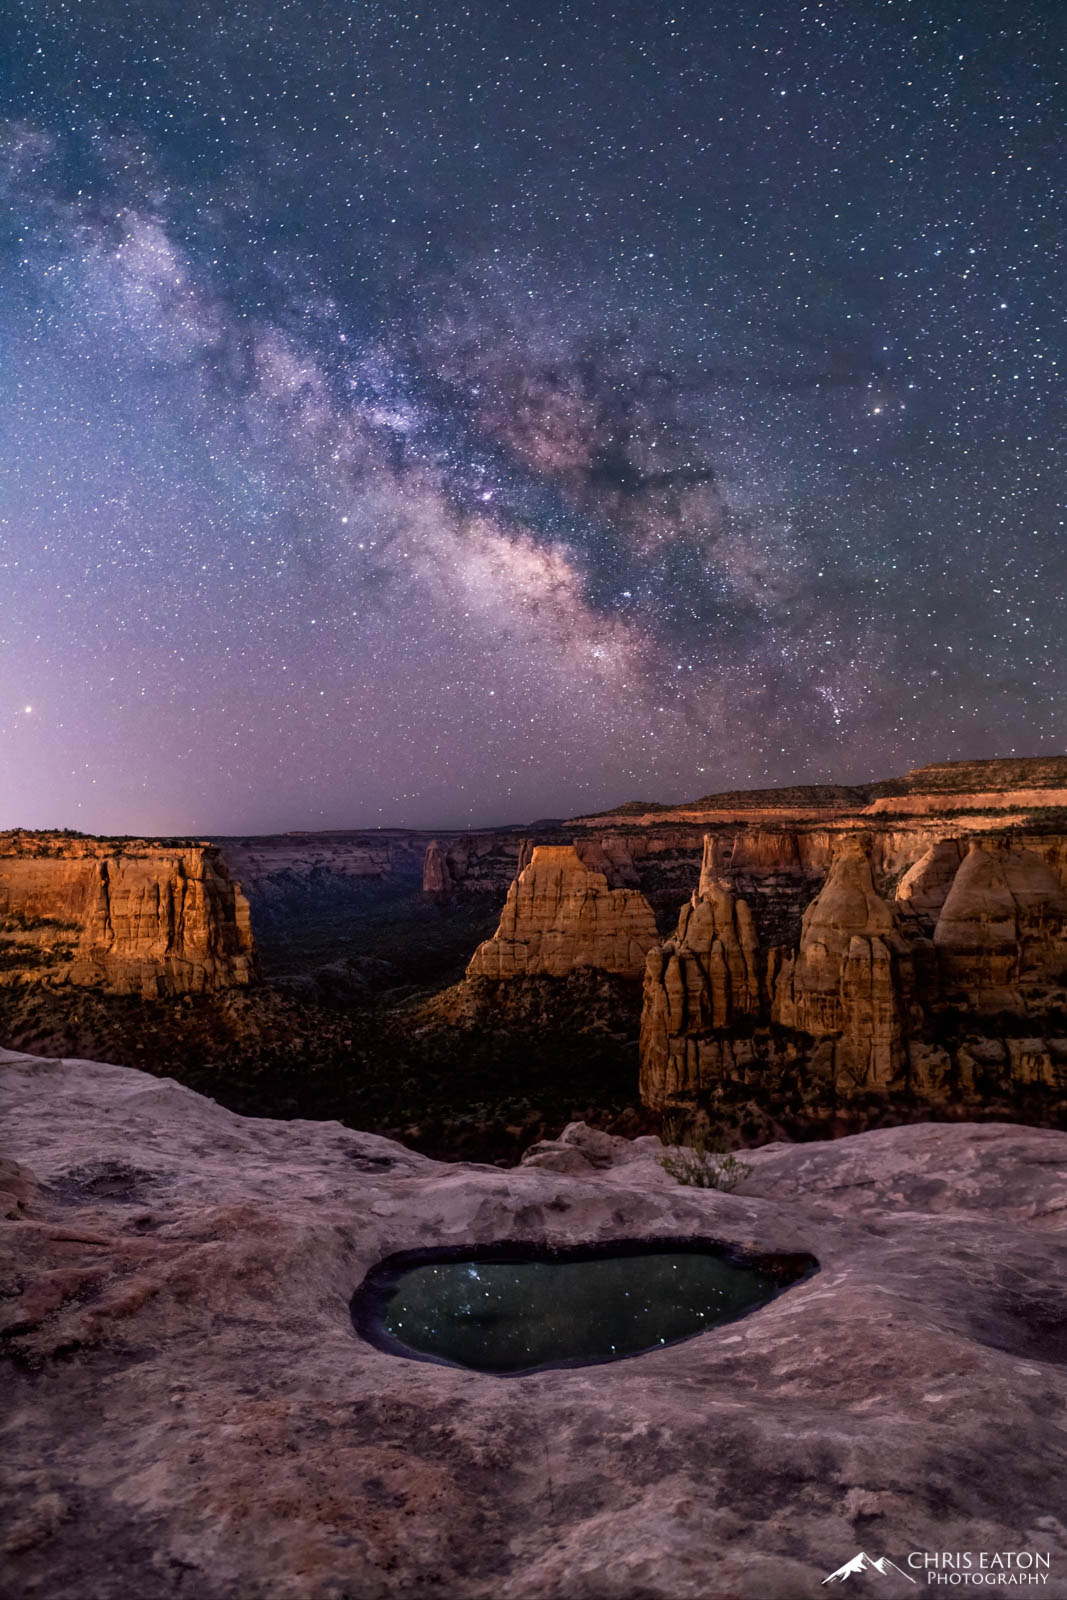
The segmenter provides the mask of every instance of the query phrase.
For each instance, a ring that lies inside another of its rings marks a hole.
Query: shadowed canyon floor
[[[1067,1297],[1067,1134],[1007,1125],[915,1125],[809,1146],[770,1145],[750,1155],[752,1174],[735,1194],[679,1188],[657,1164],[655,1140],[609,1141],[572,1128],[558,1146],[572,1170],[551,1170],[549,1150],[514,1171],[437,1163],[389,1141],[334,1124],[243,1119],[179,1085],[121,1068],[4,1053],[0,1060],[7,1161],[2,1171],[5,1392],[4,1594],[69,1599],[366,1600],[425,1591],[466,1600],[797,1600],[862,1548],[904,1564],[909,1551],[1039,1551],[1051,1557],[1045,1595],[1067,1597]],[[371,1267],[396,1250],[512,1241],[557,1245],[670,1236],[713,1238],[749,1251],[811,1251],[821,1270],[758,1311],[683,1344],[614,1364],[507,1379],[396,1358],[363,1342],[353,1330],[348,1301]]]

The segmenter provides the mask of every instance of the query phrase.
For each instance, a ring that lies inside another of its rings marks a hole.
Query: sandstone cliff
[[[497,833],[481,833],[446,836],[432,839],[427,846],[423,863],[423,892],[433,895],[449,895],[461,890],[466,893],[502,893],[528,860],[533,843],[510,830]]]
[[[1014,835],[938,839],[901,873],[886,873],[885,841],[857,831],[837,835],[830,870],[804,912],[795,945],[761,943],[748,900],[737,898],[738,878],[723,872],[719,841],[709,835],[700,889],[683,911],[674,938],[650,950],[646,965],[641,1036],[641,1093],[648,1106],[699,1105],[742,1086],[774,1096],[788,1091],[835,1101],[862,1093],[944,1102],[1034,1090],[1067,1091],[1067,896],[1060,884],[1058,840]]]
[[[312,916],[317,904],[346,895],[351,905],[381,893],[404,893],[421,886],[430,895],[447,895],[458,889],[504,893],[518,867],[521,840],[515,830],[473,833],[464,831],[431,833],[415,830],[381,828],[373,829],[220,837],[214,840],[257,909],[299,895]]]
[[[109,993],[150,997],[214,991],[248,984],[256,972],[247,901],[216,848],[204,844],[94,839],[71,835],[11,833],[0,836],[0,985],[34,984],[87,986]]]
[[[923,814],[951,811],[1011,810],[1025,813],[1067,806],[1067,756],[1051,756],[934,763],[910,770],[904,777],[871,786],[869,813],[900,812]]]
[[[972,841],[954,876],[939,913],[933,936],[943,980],[952,992],[961,992],[969,1005],[978,1010],[994,1010],[1025,1005],[1027,996],[1047,985],[1067,983],[1067,896],[1049,867],[1035,852],[1013,846],[1009,841]]]
[[[963,810],[897,817],[846,808],[855,791],[787,792],[789,803],[810,807],[804,818],[769,808],[766,790],[742,797],[753,810],[703,829],[664,814],[578,830],[572,846],[538,847],[511,890],[498,933],[475,953],[465,988],[450,993],[450,1012],[488,1028],[502,1004],[520,1004],[527,1021],[566,1005],[570,1028],[602,1029],[605,995],[590,996],[587,1021],[580,986],[519,994],[518,979],[577,977],[596,969],[630,978],[641,946],[647,951],[640,1025],[641,1098],[653,1110],[748,1094],[762,1105],[786,1098],[811,1110],[880,1099],[955,1104],[1031,1091],[1067,1091],[1066,835],[1051,816],[1009,827],[1010,818]],[[958,798],[967,782],[1002,783],[1002,795],[1021,779],[1018,763],[917,771],[894,784]],[[654,911],[668,938],[631,940],[619,930],[637,906]],[[1038,791],[1054,795],[1061,762],[1023,770]],[[620,1047],[635,1025],[627,993],[618,991]]]
[[[931,932],[951,887],[967,848],[966,841],[955,835],[935,842],[904,872],[897,887],[896,901],[899,914],[914,918],[919,926]]]
[[[915,985],[909,957],[892,908],[875,890],[866,839],[860,836],[843,839],[824,885],[804,914],[798,949],[761,952],[750,907],[714,874],[715,841],[709,839],[700,889],[682,912],[676,937],[650,952],[646,964],[642,1029],[642,1098],[652,1107],[699,1093],[725,1080],[756,1081],[770,1067],[797,1066],[801,1055],[795,1042],[774,1036],[767,1023],[811,1039],[811,1072],[837,1086],[888,1088],[900,1078],[905,1062],[903,1046],[904,1014]]]
[[[901,1076],[904,1066],[904,1013],[914,988],[911,958],[901,935],[893,908],[875,890],[866,838],[857,835],[842,842],[822,890],[805,913],[797,955],[786,957],[776,977],[771,1009],[773,1022],[831,1043],[831,1073],[835,1082],[846,1076],[856,1087],[890,1088]]]
[[[423,843],[422,838],[376,830],[359,833],[296,833],[246,837],[221,837],[213,841],[250,897],[269,895],[276,886],[316,880],[375,882],[406,871],[415,874]]]
[[[656,942],[657,933],[653,911],[639,890],[610,888],[605,874],[586,867],[574,846],[536,846],[529,862],[511,886],[496,934],[477,949],[468,968],[468,978],[510,979],[531,976],[562,977],[579,968],[592,968],[626,977],[640,977],[648,949]]]
[[[700,888],[681,912],[675,937],[650,950],[646,960],[640,1042],[642,1100],[652,1108],[662,1107],[668,1099],[695,1095],[738,1067],[739,1061],[728,1032],[740,1026],[744,1039],[745,1024],[759,1017],[762,1003],[758,941],[751,913],[745,901],[736,899],[727,885],[704,871]],[[743,1059],[746,1045],[739,1041]]]
[[[447,856],[439,841],[433,839],[427,847],[423,868],[422,887],[425,893],[438,895],[452,893],[455,883]]]

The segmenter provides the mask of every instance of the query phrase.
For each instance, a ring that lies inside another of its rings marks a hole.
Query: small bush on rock
[[[659,1159],[659,1164],[682,1185],[732,1192],[753,1170],[750,1165],[740,1159],[732,1152],[726,1152],[718,1142],[698,1136],[689,1144],[668,1149]]]

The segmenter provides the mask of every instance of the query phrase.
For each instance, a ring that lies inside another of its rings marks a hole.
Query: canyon
[[[77,1600],[272,1600],[279,1595],[377,1600],[427,1589],[469,1600],[794,1599],[868,1549],[901,1563],[912,1550],[1039,1550],[1051,1566],[1043,1592],[1067,1600],[1064,1246],[1067,1152],[1067,815],[1051,800],[1067,763],[926,769],[904,798],[863,786],[722,796],[685,818],[647,807],[476,834],[390,830],[213,841],[114,839],[22,832],[0,836],[0,1353],[5,1381],[0,1561],[12,1595]],[[682,1240],[741,1257],[814,1259],[811,1275],[737,1320],[630,1358],[509,1378],[397,1354],[361,1334],[352,1298],[397,1252],[652,1246]]]
[[[479,1153],[506,1160],[578,1115],[631,1134],[675,1116],[741,1144],[846,1131],[924,1115],[1010,1115],[1056,1126],[1067,1114],[1067,809],[1067,758],[936,764],[879,784],[740,791],[673,808],[637,802],[597,816],[473,833],[389,829],[191,841],[86,840],[74,835],[6,834],[0,842],[0,1038],[18,1048],[103,1053],[135,1066],[148,1057],[244,1110],[313,1111],[406,1137],[435,1154]]]
[[[478,949],[449,1007],[473,1029],[514,1010],[525,993],[533,1008],[568,1007],[580,1032],[582,1005],[598,973],[642,980],[642,996],[619,990],[617,1009],[639,1023],[640,1101],[652,1113],[703,1117],[716,1127],[763,1138],[821,1110],[827,1119],[868,1111],[1013,1105],[1059,1119],[1067,1106],[1067,817],[1030,796],[1056,802],[1067,774],[1067,761],[1050,759],[922,768],[894,784],[903,816],[883,808],[890,786],[783,792],[774,808],[768,790],[711,797],[704,823],[638,808],[576,822],[570,851],[530,844],[495,936]],[[569,992],[545,993],[544,974],[572,979]],[[1002,816],[984,810],[990,792],[1009,802]],[[661,937],[647,938],[653,919]]]

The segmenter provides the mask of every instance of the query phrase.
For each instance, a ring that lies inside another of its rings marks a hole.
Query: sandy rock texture
[[[1021,1004],[1029,986],[1062,979],[1067,970],[1067,897],[1047,863],[1031,851],[1015,848],[1005,842],[971,841],[942,905],[933,936],[947,984],[960,990],[977,1006],[989,1011]]]
[[[220,990],[249,984],[256,971],[248,902],[217,848],[203,843],[98,839],[69,834],[15,833],[0,834],[0,983],[88,986],[108,993],[156,997]]]
[[[903,1563],[910,1550],[1041,1551],[1052,1559],[1045,1595],[1067,1597],[1067,1235],[1067,1135],[1009,1125],[910,1126],[816,1145],[767,1147],[748,1156],[754,1173],[735,1194],[679,1188],[656,1163],[656,1141],[606,1142],[569,1129],[570,1171],[442,1165],[338,1124],[243,1119],[164,1079],[91,1063],[4,1055],[0,1063],[5,1163],[0,1170],[4,1374],[0,1448],[5,1474],[0,1592],[68,1600],[362,1600],[422,1594],[469,1600],[798,1600],[860,1549]],[[667,1235],[709,1237],[759,1249],[813,1251],[822,1270],[756,1313],[680,1345],[614,1364],[504,1379],[393,1357],[359,1340],[348,1303],[370,1265],[397,1249],[512,1239],[556,1243]]]
[[[508,884],[525,865],[521,852],[528,842],[512,832],[459,835],[429,842],[424,858],[422,887],[425,893],[433,895],[451,894],[456,891],[505,894]]]
[[[563,976],[578,968],[586,967],[636,979],[643,972],[646,954],[658,937],[653,910],[638,889],[610,888],[606,875],[586,865],[573,845],[561,846],[537,846],[510,889],[497,932],[477,949],[468,967],[468,977],[498,979],[532,976]]]
[[[839,836],[826,878],[803,912],[796,944],[761,944],[750,898],[739,898],[733,877],[721,868],[718,840],[709,834],[699,888],[681,914],[675,937],[651,948],[646,960],[641,1038],[641,1095],[646,1105],[696,1104],[737,1085],[779,1090],[793,1082],[807,1094],[840,1100],[871,1092],[941,1103],[1037,1090],[1052,1098],[1067,1091],[1067,896],[1048,857],[1010,837],[947,838],[927,847],[895,882],[882,871],[876,884],[877,836],[859,831]]]
[[[856,1085],[890,1086],[903,1064],[903,1014],[914,986],[910,955],[901,937],[894,909],[875,889],[866,841],[858,837],[843,840],[822,889],[804,914],[797,956],[787,956],[773,986],[772,1016],[777,1023],[832,1042],[834,1078],[847,1074]]]

